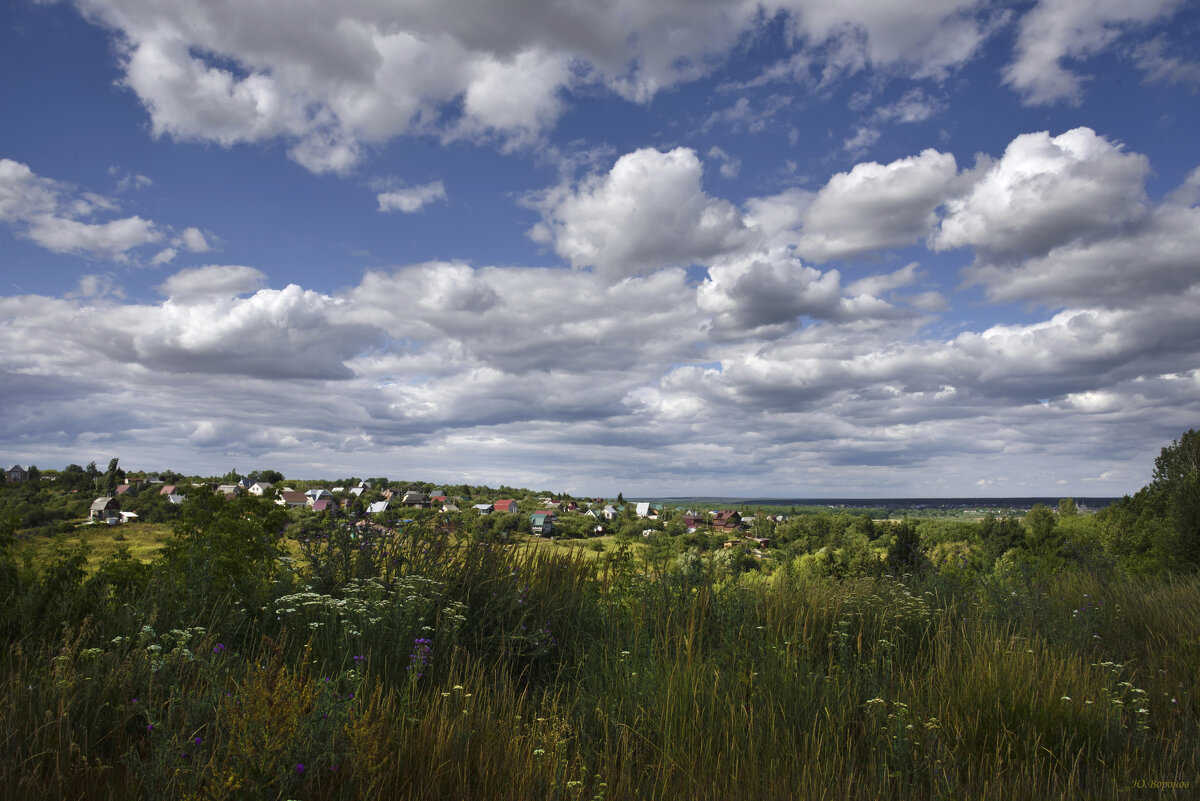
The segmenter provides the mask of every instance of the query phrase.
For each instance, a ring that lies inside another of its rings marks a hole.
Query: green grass
[[[126,547],[134,558],[144,562],[149,562],[156,558],[163,545],[171,535],[171,528],[169,524],[131,523],[116,526],[98,525],[84,525],[63,536],[63,540],[70,548],[86,543],[91,550],[88,559],[89,569],[93,569],[105,558],[115,553],[122,546]],[[55,537],[19,535],[16,544],[17,551],[30,554],[35,565],[45,564],[49,559],[55,546]]]
[[[1141,580],[1079,571],[1024,578],[815,579],[789,568],[725,579],[650,569],[609,537],[600,555],[578,542],[524,541],[517,548],[414,537],[396,543],[379,564],[399,565],[391,590],[373,580],[346,578],[322,593],[294,585],[262,608],[239,609],[234,598],[199,621],[169,621],[147,600],[111,607],[41,643],[14,639],[0,658],[0,781],[16,797],[112,798],[483,799],[887,799],[1138,798],[1140,782],[1189,782],[1155,797],[1190,797],[1200,776],[1200,577]],[[370,572],[369,550],[358,546],[346,570]]]

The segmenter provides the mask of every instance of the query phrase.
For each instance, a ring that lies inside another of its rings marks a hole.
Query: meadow
[[[431,515],[406,520],[290,515],[267,501],[197,492],[171,523],[95,529],[25,543],[12,522],[0,538],[0,630],[0,785],[10,797],[80,799],[952,799],[1193,797],[1200,777],[1200,578],[1185,560],[1187,540],[1132,499],[1099,516],[1037,508],[1023,520],[889,522],[831,512],[804,516],[774,528],[780,545],[764,555],[665,530],[651,536],[551,542],[441,524]]]
[[[254,524],[215,502],[196,542],[122,578],[111,556],[97,571],[69,574],[69,550],[46,565],[21,620],[5,620],[10,635],[0,692],[0,781],[23,798],[832,798],[1126,798],[1150,792],[1188,797],[1197,779],[1197,674],[1200,669],[1200,582],[1193,576],[1134,578],[1074,569],[1052,575],[927,573],[838,579],[803,573],[798,563],[722,576],[710,560],[655,566],[639,556],[640,545],[618,543],[599,560],[549,548],[525,549],[416,530],[374,537],[350,526],[308,546],[314,561],[300,569],[280,552],[247,559],[226,586],[208,586],[188,571],[206,548],[249,535]]]

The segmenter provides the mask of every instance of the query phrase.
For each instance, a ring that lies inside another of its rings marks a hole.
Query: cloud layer
[[[538,142],[576,98],[601,91],[644,104],[666,89],[706,76],[739,46],[779,20],[786,31],[790,57],[750,83],[786,80],[820,92],[846,77],[866,73],[941,81],[977,57],[986,42],[1007,25],[1013,15],[981,0],[932,0],[918,6],[865,1],[830,3],[825,0],[718,0],[648,4],[639,0],[527,0],[394,3],[376,0],[347,4],[269,0],[236,3],[130,0],[74,0],[85,16],[114,32],[124,85],[134,92],[149,115],[154,135],[227,146],[276,140],[285,142],[293,159],[316,173],[353,169],[372,147],[407,134],[495,141],[508,150]],[[1015,50],[1002,79],[1032,104],[1079,102],[1086,78],[1064,65],[1082,63],[1119,38],[1172,15],[1179,0],[1115,0],[1086,4],[1062,0],[1042,0],[1020,18]],[[917,122],[938,111],[938,103],[916,89],[878,113],[877,121]],[[878,137],[878,130],[864,125],[846,146],[854,154]]]
[[[534,235],[572,267],[536,268],[433,262],[371,270],[336,294],[289,285],[277,289],[254,267],[217,264],[177,271],[159,285],[162,301],[129,302],[97,290],[72,299],[20,295],[0,298],[0,394],[11,411],[0,424],[0,438],[38,462],[112,452],[164,466],[190,452],[203,464],[270,463],[295,474],[322,453],[318,469],[558,486],[565,475],[582,491],[616,492],[615,476],[644,491],[868,495],[1054,492],[1061,485],[1103,496],[1137,488],[1154,449],[1193,424],[1200,409],[1200,239],[1200,170],[1159,201],[1145,194],[1149,160],[1088,129],[1016,136],[1002,153],[960,170],[953,156],[932,149],[885,164],[860,163],[811,191],[796,188],[736,205],[708,191],[700,157],[689,149],[631,151],[581,179],[553,186],[528,202],[544,217]],[[969,262],[962,275],[991,301],[1036,303],[1052,310],[1033,321],[946,331],[938,317],[954,292],[918,263],[878,266],[851,281],[826,263],[923,243],[931,251],[960,252]],[[112,209],[35,175],[23,165],[4,161],[0,214],[32,238],[33,220],[80,217]],[[186,231],[174,239],[196,250],[208,241]]]

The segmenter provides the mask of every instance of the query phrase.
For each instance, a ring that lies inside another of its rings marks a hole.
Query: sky
[[[1159,450],[1200,421],[1200,3],[1177,0],[1040,0],[1036,2],[829,0],[238,0],[13,0],[0,14],[0,462],[54,468],[119,457],[124,468],[210,474],[271,468],[295,478],[360,476],[525,487],[584,495],[814,497],[1117,496],[1145,485]]]

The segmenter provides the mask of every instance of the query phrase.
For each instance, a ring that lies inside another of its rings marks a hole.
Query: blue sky
[[[742,2],[399,2],[325,3],[81,0],[7,5],[0,24],[0,336],[1,458],[46,467],[118,457],[130,468],[217,472],[271,467],[294,477],[357,475],[530,486],[586,494],[745,494],[791,496],[1116,495],[1144,485],[1158,449],[1200,420],[1200,155],[1197,151],[1200,8],[1178,0],[1026,3]]]

